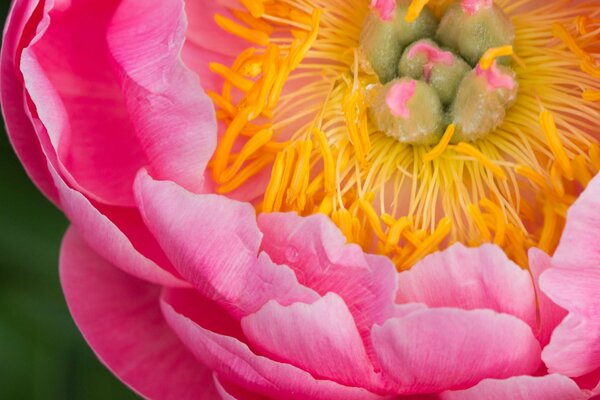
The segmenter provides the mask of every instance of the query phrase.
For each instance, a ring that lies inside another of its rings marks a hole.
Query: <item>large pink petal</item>
[[[67,186],[49,162],[48,164],[58,190],[63,211],[89,245],[96,251],[112,263],[133,276],[158,284],[170,286],[186,286],[187,284],[170,272],[158,265],[151,259],[144,255],[134,246],[129,238],[108,218],[104,215],[81,193]],[[133,237],[137,237],[139,245],[151,245],[156,242],[143,232],[145,228],[140,218],[131,214],[138,213],[134,210],[128,211],[123,210],[124,215],[120,215],[116,218],[125,226],[133,222],[134,226],[126,228]],[[159,254],[159,249],[153,248],[151,255]]]
[[[274,301],[268,303],[256,313],[247,316],[241,320],[242,328],[252,345],[270,358],[291,364],[310,372],[313,376],[336,381],[344,385],[365,387],[382,390],[381,382],[376,382],[376,377],[353,319],[346,305],[338,295],[330,293],[312,304],[296,303],[289,306],[282,306]]]
[[[213,376],[216,388],[221,400],[267,400],[267,398],[254,393],[249,392],[228,382],[223,381],[216,373]]]
[[[27,46],[34,36],[36,28],[41,18],[43,6],[37,0],[13,1],[12,6],[6,22],[0,59],[1,72],[0,77],[0,103],[9,138],[18,156],[32,180],[46,196],[56,203],[58,199],[58,194],[54,186],[32,122],[26,110],[27,106],[23,78],[19,68],[23,46]]]
[[[546,346],[549,342],[553,331],[564,318],[568,314],[565,310],[552,301],[539,287],[539,278],[544,271],[548,270],[551,266],[551,257],[544,252],[535,248],[531,248],[529,252],[529,265],[536,289],[537,299],[539,312],[538,335],[538,339],[542,347]]]
[[[536,325],[536,305],[534,288],[529,274],[510,261],[499,247],[491,245],[485,245],[478,248],[467,248],[459,243],[444,251],[432,254],[421,261],[410,270],[399,274],[398,281],[398,291],[396,299],[397,303],[424,303],[431,307],[454,307],[464,309],[488,308],[501,313],[511,314],[526,322],[535,329]]]
[[[190,304],[189,290],[175,290],[166,291],[162,304],[163,313],[169,324],[189,349],[221,377],[250,391],[265,395],[280,400],[332,400],[375,399],[379,397],[360,388],[344,386],[331,381],[316,379],[308,373],[291,365],[278,362],[255,354],[240,340],[215,327],[214,312],[205,315],[199,312],[193,316],[181,310],[179,298],[187,291],[186,304]]]
[[[574,382],[565,376],[559,375],[549,375],[541,377],[521,376],[513,377],[505,380],[485,379],[474,387],[461,391],[445,392],[440,395],[441,400],[527,400],[584,400],[588,398],[586,394],[582,392]]]
[[[125,383],[142,396],[155,399],[197,399],[212,400],[218,397],[212,379],[212,372],[195,359],[168,327],[164,320],[159,307],[160,288],[136,279],[120,271],[94,253],[73,230],[69,230],[63,241],[60,264],[62,285],[68,305],[76,323],[88,342],[102,362]]]
[[[540,347],[529,326],[512,315],[495,313],[489,310],[465,310],[438,308],[413,312],[402,318],[391,319],[384,324],[373,328],[373,343],[378,357],[386,375],[395,381],[403,392],[416,393],[425,393],[467,388],[486,378],[505,378],[515,375],[528,374],[534,372],[540,364]]]
[[[155,2],[151,13],[135,14],[143,10],[139,4],[132,5],[115,1],[75,1],[54,6],[50,3],[38,37],[24,52],[21,65],[27,89],[35,107],[33,111],[47,130],[53,150],[58,156],[58,169],[70,184],[90,197],[108,204],[133,205],[132,183],[139,168],[146,165],[157,175],[175,180],[193,190],[201,190],[203,171],[213,149],[216,137],[212,106],[202,91],[196,77],[184,67],[179,55],[184,38],[185,23],[182,2],[178,0]],[[150,30],[139,30],[140,25]]]
[[[287,266],[275,265],[265,253],[258,253],[261,235],[256,225],[254,210],[250,204],[236,202],[221,196],[192,194],[172,182],[162,182],[154,180],[143,170],[136,181],[136,193],[140,210],[150,229],[180,274],[191,284],[206,296],[220,303],[231,312],[240,317],[256,311],[272,298],[283,304],[290,304],[297,301],[311,302],[317,299],[316,294],[298,283],[294,274]]]
[[[566,223],[559,245],[553,257],[553,264],[562,268],[600,268],[600,229],[600,175],[597,175],[588,185],[587,187],[568,211]]]
[[[70,184],[79,188],[89,195],[113,204],[127,205],[133,202],[131,187],[136,171],[148,161],[139,146],[133,125],[128,117],[120,86],[106,42],[106,29],[118,2],[97,0],[85,2],[77,0],[59,7],[47,2],[45,20],[35,41],[24,51],[21,66],[25,80],[25,85],[35,107],[35,111],[48,131],[53,146],[65,171],[60,170],[69,178]]]
[[[122,0],[110,22],[108,33],[108,48],[120,68],[121,86],[129,115],[133,122],[141,147],[148,158],[150,173],[159,179],[172,180],[192,191],[198,191],[202,188],[203,172],[216,146],[216,123],[212,102],[203,92],[197,77],[182,64],[181,51],[185,39],[186,21],[183,0],[154,0],[150,1]],[[205,5],[214,3],[204,1]]]
[[[365,254],[358,245],[346,244],[346,239],[336,226],[325,216],[319,214],[307,217],[300,217],[293,213],[272,213],[259,215],[258,225],[265,236],[261,246],[276,262],[289,265],[295,272],[300,282],[322,295],[331,292],[338,294],[348,306],[362,335],[368,337],[371,326],[375,323],[382,323],[394,313],[394,299],[396,288],[396,271],[388,258]]]

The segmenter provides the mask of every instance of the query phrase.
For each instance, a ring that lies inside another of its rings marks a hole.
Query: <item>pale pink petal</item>
[[[192,194],[172,182],[162,182],[154,180],[143,170],[136,181],[136,192],[139,207],[148,226],[180,274],[204,295],[220,303],[231,312],[240,317],[256,311],[272,298],[283,304],[290,304],[296,301],[309,302],[316,300],[317,296],[313,291],[300,285],[293,272],[287,266],[274,264],[266,253],[259,252],[261,235],[256,224],[254,208],[249,204],[233,201],[221,196]]]
[[[140,145],[149,162],[149,170],[156,178],[172,180],[192,191],[198,191],[202,188],[203,172],[216,146],[216,124],[213,104],[203,92],[197,77],[183,65],[180,55],[185,38],[186,22],[183,0],[122,0],[110,22],[107,39],[109,49],[119,68],[120,83],[129,115],[133,122]],[[205,8],[214,2],[204,2]]]
[[[238,5],[238,9],[242,10],[245,8],[241,4],[236,1],[230,1],[214,0],[210,1],[204,0],[186,0],[185,9],[188,21],[188,25],[186,35],[187,38],[186,47],[188,43],[213,52],[233,57],[236,56],[247,47],[252,46],[252,43],[244,41],[238,37],[226,32],[216,24],[214,17],[216,13],[228,18],[233,19],[232,14],[226,5]]]
[[[373,343],[384,373],[396,382],[402,392],[409,393],[426,393],[467,388],[486,378],[502,378],[535,372],[540,364],[540,347],[529,326],[512,315],[495,313],[489,310],[467,310],[439,308],[413,312],[402,318],[394,318],[382,325],[373,327]]]
[[[66,233],[61,250],[60,268],[62,285],[69,308],[77,325],[89,344],[103,363],[125,383],[142,396],[155,399],[197,399],[212,400],[218,397],[212,379],[212,372],[198,362],[173,333],[163,319],[159,306],[160,288],[136,279],[120,271],[94,253],[72,229]]]
[[[456,244],[446,250],[429,255],[408,271],[398,274],[398,290],[396,299],[397,303],[423,303],[431,307],[454,307],[468,310],[486,308],[502,313],[511,314],[529,324],[532,328],[536,329],[536,307],[534,287],[529,273],[510,261],[499,247],[492,245],[484,245],[478,248],[467,248],[461,244]]]
[[[548,345],[543,349],[542,358],[550,373],[561,373],[568,376],[575,377],[579,377],[594,371],[600,367],[600,320],[596,319],[594,320],[583,317],[577,314],[570,313],[555,330]]]
[[[109,261],[131,275],[158,284],[170,286],[186,286],[187,284],[166,269],[158,265],[151,259],[141,253],[134,246],[129,238],[117,227],[113,221],[99,211],[87,198],[77,191],[69,188],[52,167],[50,163],[47,163],[54,179],[55,184],[58,189],[61,203],[65,214],[70,219],[74,226],[90,246]],[[140,218],[135,217],[136,210],[127,211],[123,210],[124,215],[115,219],[119,220],[135,218],[136,227],[129,229],[133,237],[137,237],[140,245],[145,244],[152,251],[151,255],[160,254],[156,245],[152,246],[155,241],[146,233],[140,232],[145,229]],[[135,228],[138,232],[132,232]],[[164,256],[157,258],[162,260]],[[162,264],[166,267],[170,264]],[[123,225],[127,226],[126,220]]]
[[[309,372],[315,377],[334,380],[344,385],[365,387],[373,390],[382,389],[381,383],[376,381],[376,377],[364,346],[351,314],[341,298],[333,293],[329,293],[312,304],[296,303],[289,306],[282,306],[273,300],[258,311],[245,317],[241,321],[243,331],[252,345],[270,358],[292,364]]]
[[[12,6],[6,22],[0,58],[1,73],[0,92],[0,103],[9,138],[21,162],[32,180],[44,194],[54,202],[58,202],[58,196],[46,164],[46,160],[41,148],[34,126],[26,110],[27,108],[23,77],[19,68],[22,50],[33,39],[37,25],[40,19],[43,7],[37,0],[13,1]]]
[[[558,247],[553,257],[553,264],[561,268],[600,268],[600,224],[600,175],[597,175],[589,184],[574,204],[570,208],[567,215],[566,225],[564,230]]]
[[[542,347],[546,346],[549,342],[553,331],[564,318],[568,314],[565,310],[552,301],[539,287],[539,278],[543,272],[551,267],[551,257],[544,252],[536,248],[529,249],[529,265],[536,289],[537,299],[539,312],[538,333],[538,339]]]
[[[187,347],[222,378],[246,389],[275,399],[298,400],[331,400],[376,399],[380,397],[360,388],[344,386],[332,381],[316,379],[306,372],[291,365],[282,363],[254,354],[246,345],[236,338],[216,330],[214,326],[206,327],[215,322],[210,320],[214,313],[206,317],[198,311],[192,320],[190,315],[180,311],[177,305],[177,297],[190,290],[168,290],[161,304],[166,320]],[[186,303],[191,303],[187,298]]]
[[[300,217],[293,213],[271,213],[259,215],[258,225],[265,236],[261,247],[278,263],[289,265],[295,272],[300,283],[311,288],[321,295],[331,292],[338,294],[348,306],[362,335],[368,337],[371,326],[375,323],[382,323],[394,313],[394,299],[396,288],[396,271],[388,258],[365,254],[358,245],[346,244],[346,239],[336,226],[326,216],[318,214],[307,217]]]
[[[461,391],[445,392],[440,395],[440,400],[585,400],[589,397],[570,379],[561,375],[547,375],[542,377],[520,376],[509,378],[505,380],[485,379],[474,387]]]

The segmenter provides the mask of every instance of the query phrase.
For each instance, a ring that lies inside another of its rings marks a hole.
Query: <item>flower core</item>
[[[231,193],[244,186],[261,189],[255,204],[258,212],[295,211],[302,215],[326,213],[350,240],[366,249],[390,256],[399,269],[407,269],[426,255],[458,241],[468,245],[495,242],[514,260],[525,267],[528,247],[536,246],[551,253],[557,245],[568,209],[600,167],[600,149],[594,129],[600,125],[600,13],[597,2],[553,1],[464,0],[460,1],[342,0],[229,0],[230,12],[214,17],[220,28],[247,41],[249,46],[229,65],[211,63],[210,68],[223,79],[223,90],[210,93],[224,127],[210,168],[220,193]]]

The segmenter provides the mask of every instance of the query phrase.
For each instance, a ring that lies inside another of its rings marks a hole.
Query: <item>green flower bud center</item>
[[[481,59],[490,50],[512,45],[514,38],[514,29],[510,20],[500,8],[492,4],[473,9],[466,5],[474,1],[457,2],[449,6],[439,22],[429,8],[425,8],[414,22],[407,22],[405,18],[410,1],[398,0],[395,12],[390,18],[382,19],[374,10],[366,18],[360,40],[361,65],[364,70],[377,76],[380,82],[372,87],[369,106],[371,120],[375,128],[403,143],[412,144],[437,144],[450,123],[455,125],[454,142],[479,140],[496,130],[503,121],[507,111],[515,101],[518,89],[516,74],[509,66],[511,58],[503,54],[492,62]]]

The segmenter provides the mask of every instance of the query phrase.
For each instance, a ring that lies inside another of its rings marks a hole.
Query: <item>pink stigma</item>
[[[443,51],[426,42],[422,42],[414,45],[408,53],[408,58],[411,59],[415,58],[418,54],[423,54],[427,57],[427,62],[424,66],[424,77],[426,81],[429,81],[432,69],[437,62],[448,66],[452,66],[454,62],[454,57],[451,52]]]
[[[479,63],[476,68],[476,72],[477,76],[482,76],[486,79],[489,92],[492,91],[505,88],[506,89],[512,90],[515,88],[516,84],[515,80],[510,76],[502,72],[497,66],[496,60],[490,68],[486,70],[482,68]]]
[[[389,21],[393,19],[396,8],[396,0],[371,0],[370,8],[377,11],[381,19],[385,21]]]
[[[416,89],[416,81],[412,80],[399,83],[393,84],[386,95],[386,104],[390,110],[393,116],[397,117],[406,118],[410,118],[410,111],[407,104],[414,96]]]
[[[462,6],[463,10],[470,15],[473,15],[483,9],[488,9],[492,8],[493,4],[493,0],[462,0]]]

